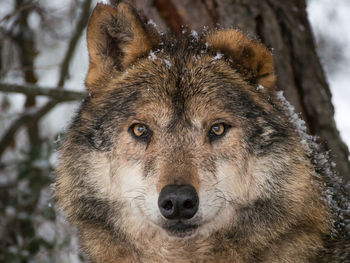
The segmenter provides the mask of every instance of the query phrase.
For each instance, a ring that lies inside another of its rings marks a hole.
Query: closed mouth
[[[184,221],[179,220],[179,221],[172,222],[168,222],[163,225],[163,227],[169,234],[170,235],[183,238],[184,237],[192,235],[194,232],[198,227],[198,225],[193,224],[189,224],[182,222]]]

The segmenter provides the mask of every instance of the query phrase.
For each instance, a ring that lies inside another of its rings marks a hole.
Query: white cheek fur
[[[217,168],[216,179],[211,182],[206,180],[202,181],[200,190],[198,194],[200,202],[198,212],[194,219],[200,219],[201,224],[205,225],[200,232],[208,233],[227,224],[232,223],[235,213],[236,208],[235,203],[248,202],[256,197],[260,193],[251,190],[261,188],[259,187],[252,187],[252,184],[260,185],[261,183],[254,180],[253,175],[242,175],[230,165],[225,163],[220,163]],[[139,231],[146,228],[148,229],[151,224],[159,225],[163,219],[159,211],[158,204],[158,194],[156,188],[156,176],[152,179],[144,178],[141,164],[134,163],[130,163],[123,166],[118,166],[113,172],[112,180],[105,178],[108,173],[107,165],[103,170],[99,166],[100,174],[104,179],[99,182],[104,185],[108,184],[109,192],[109,198],[113,200],[119,200],[123,202],[122,218],[128,218],[128,222],[124,222],[128,227]],[[208,178],[210,175],[199,175]]]
[[[125,205],[123,213],[127,213],[127,218],[135,223],[140,224],[149,221],[156,223],[160,215],[158,207],[158,194],[157,194],[155,184],[144,178],[141,165],[137,164],[131,164],[131,165],[120,167],[116,170],[115,178],[117,186],[116,192],[118,192],[119,199],[122,199]]]

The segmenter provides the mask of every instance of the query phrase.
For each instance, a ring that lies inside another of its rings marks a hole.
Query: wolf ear
[[[267,89],[274,89],[276,77],[274,71],[274,64],[271,52],[262,44],[249,38],[239,31],[229,29],[227,30],[221,30],[210,33],[205,36],[205,40],[209,45],[209,49],[215,52],[223,53],[227,58],[231,59],[234,65],[247,81],[261,85]]]
[[[108,73],[114,70],[122,71],[137,59],[148,53],[152,48],[152,41],[155,42],[155,36],[148,32],[141,20],[133,8],[128,4],[121,2],[115,7],[99,3],[96,6],[91,16],[87,30],[87,42],[89,54],[89,70],[86,80],[86,84],[90,91],[104,73]]]

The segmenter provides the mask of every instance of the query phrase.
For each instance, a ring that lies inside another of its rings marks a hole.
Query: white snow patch
[[[223,54],[219,52],[218,51],[215,57],[213,57],[212,62],[212,64],[216,64],[216,60],[220,60],[223,56]]]
[[[199,39],[199,35],[198,35],[197,31],[193,30],[191,31],[191,35],[194,39],[198,40]]]
[[[294,111],[295,109],[293,105],[291,105],[289,101],[284,97],[283,92],[284,91],[277,91],[276,94],[277,98],[279,99],[282,104],[282,105],[287,111],[288,116],[289,120],[294,127],[298,133],[300,137],[302,145],[309,155],[313,151],[310,149],[309,142],[314,140],[313,136],[307,134],[307,129],[305,121],[300,118],[299,117]]]
[[[156,28],[157,28],[157,26],[153,20],[151,19],[149,19],[147,23],[147,24],[151,25]]]
[[[350,91],[349,87],[350,65],[350,34],[348,34],[350,27],[349,18],[350,8],[350,4],[349,0],[337,0],[336,3],[332,0],[309,0],[307,7],[308,16],[317,40],[319,34],[331,39],[338,39],[340,38],[343,45],[343,51],[341,55],[344,59],[342,64],[337,71],[331,74],[326,72],[332,94],[332,101],[335,108],[335,118],[337,126],[344,141],[350,146],[350,120],[349,116],[350,108]],[[324,65],[328,61],[322,61]]]
[[[262,90],[264,90],[264,86],[260,84],[259,83],[256,89],[257,91]]]
[[[156,58],[157,60],[157,58],[156,54],[152,51],[151,51],[148,57],[149,60],[154,61]]]
[[[321,180],[325,182],[324,188],[323,197],[327,202],[339,219],[344,219],[344,221],[340,223],[344,229],[350,229],[350,224],[349,220],[345,218],[345,215],[349,214],[350,210],[350,204],[344,207],[344,203],[348,203],[345,196],[341,193],[349,189],[350,185],[345,185],[340,177],[334,172],[335,163],[330,161],[330,151],[320,152],[320,148],[316,141],[316,138],[308,134],[307,134],[305,122],[299,118],[299,117],[294,111],[294,107],[287,101],[283,95],[283,90],[275,93],[282,105],[287,112],[287,117],[298,133],[301,139],[301,143],[309,156],[312,157],[313,164],[321,170],[317,175],[325,178]],[[331,219],[331,223],[334,225],[335,221]],[[334,230],[331,235],[337,235]],[[345,189],[341,190],[342,186]]]
[[[163,35],[163,32],[160,31],[156,23],[151,19],[149,19],[147,23],[147,24],[152,26],[156,30],[158,34]]]
[[[222,58],[223,56],[223,54],[219,52],[217,52],[216,56],[212,59],[214,60],[218,60]]]

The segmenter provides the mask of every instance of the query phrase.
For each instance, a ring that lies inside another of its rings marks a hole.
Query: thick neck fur
[[[92,262],[101,263],[128,262],[157,263],[155,262],[170,263],[183,263],[196,262],[200,263],[213,262],[223,263],[268,262],[319,262],[313,257],[322,247],[322,238],[319,232],[314,231],[313,226],[298,226],[282,235],[283,238],[277,237],[273,240],[269,240],[265,237],[256,235],[249,239],[236,240],[233,235],[229,235],[226,233],[217,233],[208,237],[200,237],[184,239],[169,238],[165,241],[160,234],[151,236],[145,235],[143,239],[141,235],[136,239],[130,240],[125,236],[120,234],[113,236],[109,232],[102,230],[97,232],[96,228],[85,228],[81,235],[81,242],[84,249],[90,252]]]

